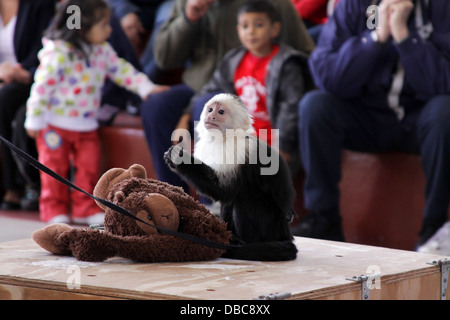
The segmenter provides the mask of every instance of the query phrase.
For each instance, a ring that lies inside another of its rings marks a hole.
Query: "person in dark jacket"
[[[13,119],[18,109],[27,101],[34,73],[39,63],[36,53],[42,48],[41,39],[43,32],[49,24],[54,14],[56,2],[55,0],[24,0],[8,1],[0,0],[4,6],[0,6],[0,31],[2,38],[0,53],[0,134],[7,139],[11,139]],[[21,184],[18,180],[19,174],[10,150],[2,144],[1,149],[3,187],[6,191],[0,209],[20,209]]]
[[[334,240],[344,240],[339,209],[339,190],[338,185],[341,175],[341,153],[344,148],[366,152],[378,152],[396,150],[421,154],[426,181],[426,204],[422,229],[418,246],[426,242],[446,221],[450,196],[450,0],[384,0],[380,1],[340,0],[332,17],[324,28],[317,47],[310,60],[311,71],[319,90],[308,93],[299,104],[299,128],[301,155],[306,175],[304,191],[305,205],[310,212],[294,231],[294,235]]]

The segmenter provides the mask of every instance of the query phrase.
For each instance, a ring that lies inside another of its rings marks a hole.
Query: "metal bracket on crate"
[[[440,266],[441,275],[440,292],[440,299],[442,300],[446,300],[447,294],[447,290],[449,278],[450,264],[450,259],[445,258],[445,259],[433,261],[428,263],[428,264],[438,266]]]
[[[374,287],[373,285],[373,281],[380,278],[380,274],[369,274],[371,275],[366,275],[354,276],[346,279],[351,281],[360,282],[361,284],[361,299],[364,300],[369,300],[370,296],[370,290]]]
[[[291,294],[290,292],[285,292],[281,293],[276,293],[265,295],[261,295],[254,299],[257,300],[283,300],[288,298],[292,295]]]

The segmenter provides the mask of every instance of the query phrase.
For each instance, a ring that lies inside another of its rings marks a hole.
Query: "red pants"
[[[73,183],[82,189],[92,194],[94,188],[99,179],[100,163],[100,143],[97,131],[85,132],[80,132],[70,131],[50,126],[47,130],[42,130],[36,140],[38,153],[40,162],[62,176],[67,178],[71,165],[75,170],[74,179]],[[39,200],[40,208],[40,216],[41,220],[46,222],[58,215],[71,213],[73,217],[82,218],[98,213],[102,211],[92,199],[77,190],[71,190],[65,185],[48,175],[41,172],[41,195]]]

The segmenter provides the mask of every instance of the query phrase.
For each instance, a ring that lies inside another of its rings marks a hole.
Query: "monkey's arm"
[[[232,188],[229,186],[223,184],[213,169],[199,160],[183,151],[183,150],[179,145],[170,147],[168,151],[164,155],[164,159],[169,168],[181,176],[187,183],[191,185],[199,192],[217,201],[227,203],[234,199],[236,188]]]

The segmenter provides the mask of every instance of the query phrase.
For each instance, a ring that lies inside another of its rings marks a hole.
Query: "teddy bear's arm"
[[[75,228],[61,235],[59,240],[62,242],[67,243],[72,253],[78,260],[85,261],[100,262],[116,255],[117,254],[116,245],[117,240],[116,240],[114,235],[102,231],[91,229],[81,229]]]
[[[156,234],[154,235],[138,237],[131,236],[120,239],[120,243],[117,243],[117,255],[134,261],[145,262],[173,262],[194,261],[209,260],[220,257],[225,252],[222,250],[210,248],[194,243],[190,241],[167,235]]]
[[[209,260],[219,257],[224,251],[222,250],[210,248],[182,239],[167,235],[158,234],[147,236],[119,236],[97,230],[89,229],[73,229],[60,235],[60,241],[68,244],[68,246],[74,257],[81,261],[100,262],[112,257],[117,256],[140,262],[173,262],[190,261]]]

